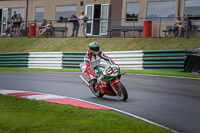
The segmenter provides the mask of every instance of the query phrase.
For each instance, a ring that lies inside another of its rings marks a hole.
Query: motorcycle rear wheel
[[[126,101],[128,98],[128,94],[125,87],[124,86],[121,82],[119,82],[115,84],[117,88],[117,97],[122,101]]]
[[[94,89],[90,88],[90,89],[92,92],[96,97],[103,97],[105,95],[101,93],[99,89],[100,88],[96,88]]]

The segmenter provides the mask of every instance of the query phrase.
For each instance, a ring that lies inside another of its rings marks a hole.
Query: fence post
[[[29,21],[27,21],[28,26],[27,24],[26,27],[25,33],[27,34],[27,38],[29,38]],[[37,32],[37,31],[36,30],[36,32]]]
[[[65,39],[67,37],[66,34],[66,29],[67,31],[66,23],[68,22],[65,22],[65,29],[66,27],[65,32],[65,37],[64,35]]]
[[[85,30],[85,34],[86,36],[84,37],[88,38],[87,35],[87,30],[88,22],[87,24],[88,19],[89,18],[87,18]]]
[[[159,28],[159,37],[157,38],[160,38],[160,34],[161,26],[161,20],[162,18],[160,16]]]
[[[45,38],[47,38],[47,28],[45,33]],[[48,24],[48,22],[47,23]],[[48,20],[47,20],[48,21]],[[46,27],[45,27],[46,28]]]
[[[186,32],[186,38],[188,38],[188,19],[187,19]]]
[[[135,25],[135,21],[133,19],[133,39],[134,37]]]
[[[111,38],[111,25],[112,21],[109,17],[108,20],[108,26],[109,24],[107,31],[107,35],[108,33],[109,31],[109,38]]]

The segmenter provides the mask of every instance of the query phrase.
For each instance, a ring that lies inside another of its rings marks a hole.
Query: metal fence
[[[120,18],[98,19],[88,19],[86,23],[86,27],[85,30],[86,36],[83,36],[82,30],[81,29],[81,25],[80,24],[78,36],[79,37],[113,37],[135,38],[143,37],[144,33],[143,32],[145,27],[144,26],[144,21],[148,19],[152,21],[151,26],[153,27],[151,28],[146,27],[151,31],[147,31],[152,33],[151,34],[151,35],[147,37],[153,37],[157,38],[166,37],[166,33],[168,33],[169,29],[172,25],[177,17],[153,17],[149,18],[133,18],[129,19],[125,18]],[[31,21],[27,21],[29,22],[24,22],[26,27],[19,29],[20,35],[16,35],[16,29],[12,28],[12,23],[8,22],[0,22],[1,24],[1,37],[16,37],[20,36],[25,37],[38,37],[38,32],[44,30],[40,28],[41,22],[35,22],[36,24],[34,34],[31,35],[30,27],[33,22]],[[39,37],[65,37],[63,38],[71,37],[72,33],[73,26],[72,22],[70,22],[66,20],[47,20],[47,22],[52,22],[53,28],[50,30],[45,30],[44,33]],[[193,37],[200,37],[200,21],[196,20],[192,20],[192,26],[189,28],[181,29],[182,35],[181,37],[186,37],[184,38]],[[172,32],[170,36],[171,37],[176,37],[177,33],[176,32],[174,36]],[[195,16],[197,17],[190,17],[190,19],[193,18],[200,18],[199,16]],[[9,31],[9,27],[11,27],[12,31]],[[185,17],[183,16],[177,16],[183,18]]]

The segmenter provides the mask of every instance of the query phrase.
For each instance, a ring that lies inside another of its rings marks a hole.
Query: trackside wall
[[[119,65],[122,69],[132,69],[136,70],[151,69],[168,70],[183,71],[184,69],[184,54],[185,50],[148,50],[142,51],[123,51],[103,52],[107,55],[113,59],[115,63]],[[80,69],[79,64],[84,61],[84,56],[87,52],[32,52],[26,53],[0,53],[0,68],[3,67],[21,67],[36,68],[57,69]],[[102,62],[103,64],[103,59]]]

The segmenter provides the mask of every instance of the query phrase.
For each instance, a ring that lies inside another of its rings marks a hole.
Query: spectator
[[[181,30],[184,24],[184,21],[180,19],[182,18],[178,17],[177,17],[176,21],[175,21],[170,29],[168,29],[168,34],[166,36],[167,38],[172,31],[174,34],[174,38],[175,36],[175,31],[179,32],[178,33],[178,37],[180,37],[181,33],[182,30]]]
[[[10,21],[12,24],[12,29],[14,36],[16,34],[17,24],[17,15],[15,10],[13,13],[13,16],[9,19],[9,23]]]
[[[69,19],[69,21],[73,22],[72,34],[71,37],[74,37],[74,33],[76,37],[78,36],[79,26],[78,18],[76,17],[74,13],[72,13],[72,15]],[[75,33],[76,31],[76,35]]]
[[[38,30],[37,35],[38,35],[42,32],[45,27],[46,27],[47,23],[46,19],[43,19],[42,23],[38,28]]]
[[[80,21],[81,29],[84,36],[86,36],[86,32],[85,34],[86,30],[85,32],[86,26],[87,22],[86,24],[87,20],[86,21],[87,17],[84,12],[83,10],[81,13],[81,16],[79,17]]]
[[[184,27],[182,28],[187,29],[185,28],[191,29],[191,25],[192,27],[191,22],[191,21],[188,17],[186,13],[184,16]]]
[[[7,33],[7,36],[11,36],[12,34],[12,26],[13,25],[9,24],[5,32]]]
[[[37,35],[39,36],[43,35],[46,31],[51,31],[53,26],[52,23],[52,21],[48,21],[50,22],[46,25],[44,29],[42,29],[42,31]]]
[[[19,36],[22,36],[22,31],[25,35],[25,31],[26,29],[24,21],[22,21],[22,22],[19,29]]]
[[[22,18],[20,13],[18,13],[17,16],[16,21],[17,23],[16,34],[14,35],[19,36],[20,36],[21,32],[20,29],[22,21]]]
[[[59,20],[63,20],[63,16],[60,16]]]
[[[58,22],[64,22],[64,20],[63,16],[60,16],[59,20],[56,22],[60,23]]]

